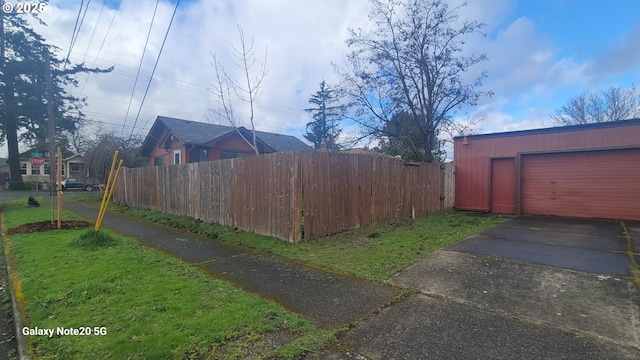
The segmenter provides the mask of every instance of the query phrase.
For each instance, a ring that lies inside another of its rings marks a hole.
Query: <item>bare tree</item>
[[[79,154],[83,154],[95,144],[95,139],[92,139],[91,133],[93,132],[92,125],[86,118],[80,118],[76,120],[74,128],[63,132],[64,136],[68,139],[68,146],[74,153]],[[100,130],[97,131],[100,133]]]
[[[146,158],[143,158],[138,155],[143,139],[140,135],[123,138],[113,132],[111,133],[102,133],[97,135],[95,142],[86,152],[84,156],[89,168],[90,175],[105,181],[108,177],[114,153],[117,149],[119,152],[119,157],[124,161],[123,165],[130,168],[146,166],[147,162]]]
[[[640,97],[635,86],[625,89],[618,86],[613,86],[605,90],[593,93],[585,92],[571,99],[564,105],[556,110],[556,114],[551,117],[557,125],[573,125],[605,122],[630,119],[640,117]]]
[[[242,28],[238,25],[240,44],[239,48],[232,44],[233,54],[236,59],[235,65],[242,71],[242,81],[236,81],[233,77],[218,60],[216,54],[212,52],[213,64],[216,76],[216,82],[213,86],[213,94],[217,101],[217,107],[211,110],[212,113],[215,117],[223,119],[228,123],[235,128],[238,133],[257,154],[259,153],[255,131],[255,124],[254,120],[255,112],[255,102],[260,94],[259,90],[263,81],[267,74],[265,66],[267,54],[265,49],[265,56],[263,62],[258,62],[256,56],[254,49],[254,39],[247,46]],[[240,130],[242,120],[234,108],[234,102],[239,101],[249,105],[249,120],[251,128],[252,138],[248,139]]]
[[[353,119],[360,124],[365,134],[382,140],[391,139],[395,135],[387,130],[394,127],[387,126],[397,114],[406,113],[406,118],[414,123],[410,128],[415,131],[419,139],[421,160],[431,162],[435,160],[440,145],[438,137],[441,129],[451,122],[455,114],[469,106],[474,106],[480,97],[492,93],[479,91],[482,81],[486,76],[486,72],[480,72],[477,77],[467,74],[471,67],[486,60],[485,54],[463,53],[463,47],[469,36],[480,32],[484,25],[475,21],[458,21],[458,7],[450,8],[445,0],[371,0],[373,7],[369,17],[372,23],[371,30],[352,30],[347,44],[355,50],[348,55],[344,66],[335,66],[341,78],[343,94],[349,98],[355,109]]]

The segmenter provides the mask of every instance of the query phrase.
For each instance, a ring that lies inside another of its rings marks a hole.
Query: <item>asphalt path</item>
[[[415,311],[409,322],[399,323],[397,331],[408,334],[423,333],[411,338],[422,343],[423,349],[433,358],[475,358],[580,359],[640,359],[639,303],[638,289],[630,272],[630,258],[626,251],[640,240],[627,234],[639,235],[640,222],[624,222],[600,220],[521,216],[434,252],[390,279],[393,283],[414,288],[421,294],[403,306]],[[364,336],[372,340],[355,347],[368,358],[419,358],[420,350],[396,352],[388,340],[359,334],[375,334],[380,329],[394,326],[382,320],[386,317],[399,319],[395,306],[387,310],[389,314],[348,332],[347,339],[356,343]],[[396,331],[386,330],[391,335]],[[444,341],[439,334],[449,339]]]

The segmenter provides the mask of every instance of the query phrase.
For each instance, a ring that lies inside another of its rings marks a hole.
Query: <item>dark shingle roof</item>
[[[293,136],[279,134],[266,132],[256,131],[256,137],[273,149],[277,152],[290,151],[308,151],[313,150],[311,147],[304,143],[300,140]]]
[[[221,136],[226,135],[231,132],[236,130],[232,127],[228,126],[204,123],[167,117],[162,116],[158,116],[156,121],[164,123],[167,128],[171,129],[174,135],[184,142],[189,144],[198,145],[203,145],[212,140]]]
[[[150,147],[162,140],[157,138],[160,134],[159,124],[163,124],[167,128],[179,139],[185,143],[193,145],[204,145],[222,137],[227,136],[236,131],[236,129],[230,126],[218,125],[161,116],[158,116],[148,135],[144,142],[140,152],[144,155],[150,153]],[[256,131],[257,138],[263,143],[277,152],[288,151],[309,151],[313,149],[300,140],[293,136],[259,131]],[[244,128],[239,128],[245,131],[248,131]]]

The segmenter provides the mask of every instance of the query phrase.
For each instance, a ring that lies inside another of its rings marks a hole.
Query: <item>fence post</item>
[[[127,182],[128,178],[127,174],[128,172],[128,168],[126,168],[124,169],[123,178],[123,183],[124,181],[123,187],[124,185],[122,193],[124,193],[124,204],[128,206],[129,205],[128,198],[128,187]]]

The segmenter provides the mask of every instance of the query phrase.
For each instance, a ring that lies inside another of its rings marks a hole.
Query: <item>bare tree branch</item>
[[[600,92],[592,93],[585,92],[571,99],[564,105],[556,110],[556,114],[551,116],[554,121],[557,125],[572,125],[607,122],[630,119],[640,117],[640,97],[635,86],[623,90],[618,84]]]
[[[468,36],[479,33],[484,25],[475,21],[457,21],[460,7],[450,8],[445,0],[370,0],[373,6],[370,16],[373,27],[370,31],[351,29],[347,44],[354,49],[347,57],[343,65],[335,67],[342,79],[343,93],[350,98],[354,108],[353,118],[374,137],[401,136],[390,134],[386,128],[395,116],[403,112],[409,114],[405,118],[414,123],[410,128],[420,134],[419,139],[412,135],[410,141],[397,139],[411,147],[413,155],[430,162],[436,159],[433,153],[440,150],[439,136],[441,129],[451,122],[455,114],[475,105],[481,96],[490,96],[492,92],[485,92],[478,90],[487,74],[483,71],[474,81],[468,82],[466,72],[472,67],[488,59],[484,54],[463,55],[462,49]]]
[[[266,66],[267,54],[266,49],[264,60],[258,64],[254,49],[254,40],[248,46],[241,26],[237,25],[240,41],[240,48],[231,44],[233,55],[236,59],[235,65],[242,71],[243,83],[236,81],[232,75],[226,71],[224,66],[219,62],[216,54],[212,53],[212,56],[216,82],[213,86],[212,92],[217,103],[217,107],[210,110],[213,115],[224,120],[236,129],[237,132],[246,143],[253,149],[256,154],[260,153],[258,148],[257,139],[255,131],[255,101],[259,96],[262,83],[267,74]],[[234,111],[233,103],[239,101],[248,104],[249,108],[249,121],[252,135],[251,139],[247,139],[245,135],[240,129],[242,127],[236,111]],[[259,65],[259,69],[254,74],[254,67]]]

